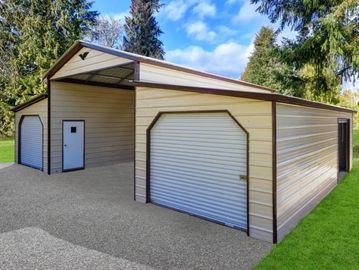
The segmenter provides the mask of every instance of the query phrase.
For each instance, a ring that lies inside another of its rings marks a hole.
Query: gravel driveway
[[[133,201],[133,163],[122,164],[48,176],[47,174],[19,165],[14,165],[0,170],[0,233],[9,232],[30,227],[35,229],[26,232],[28,238],[32,231],[43,231],[53,237],[68,242],[72,245],[78,246],[141,265],[145,265],[158,269],[247,269],[252,266],[269,251],[272,245],[268,243],[247,237],[246,233],[216,224],[194,217],[150,204],[143,204]],[[41,255],[37,261],[41,265]]]

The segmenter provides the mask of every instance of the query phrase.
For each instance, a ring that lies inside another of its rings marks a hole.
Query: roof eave
[[[182,66],[151,58],[124,52],[114,49],[90,43],[83,41],[78,41],[68,49],[43,76],[43,79],[48,79],[52,77],[61,67],[83,47],[100,51],[106,53],[110,54],[130,60],[149,64],[176,70],[210,78],[225,81],[236,84],[251,87],[273,92],[276,90],[265,86],[258,85],[251,83],[222,76],[205,72]]]
[[[83,46],[82,42],[81,41],[77,41],[59,58],[47,72],[43,75],[42,80],[48,79],[52,77],[62,66],[78,52]]]
[[[43,93],[33,98],[26,102],[16,106],[10,110],[13,112],[17,112],[34,104],[38,102],[47,98],[48,98],[48,94],[47,93]]]
[[[176,85],[153,83],[136,81],[132,84],[137,87],[160,88],[171,90],[187,91],[192,92],[204,93],[209,94],[221,95],[254,99],[266,101],[271,101],[288,104],[315,108],[322,109],[331,110],[349,113],[356,113],[355,110],[350,109],[329,104],[312,101],[290,96],[287,96],[275,93],[252,92],[246,91],[242,91],[228,90],[213,88],[196,87],[188,86]]]

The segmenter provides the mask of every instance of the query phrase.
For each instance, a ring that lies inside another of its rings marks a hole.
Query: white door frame
[[[67,172],[79,170],[85,169],[85,125],[85,120],[62,120],[62,172]],[[65,144],[64,146],[64,123],[66,122],[83,122],[84,129],[83,130],[83,166],[74,168],[66,169],[64,167],[64,158],[65,160],[64,151]]]

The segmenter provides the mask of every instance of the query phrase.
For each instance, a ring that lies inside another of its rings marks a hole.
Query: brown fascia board
[[[43,75],[42,79],[50,79],[64,64],[68,61],[83,47],[80,41],[77,41],[61,56],[47,72]]]
[[[77,41],[74,45],[70,47],[56,63],[47,71],[43,77],[43,79],[50,78],[70,59],[82,48],[85,47],[127,59],[137,62],[150,64],[156,66],[167,68],[209,78],[228,82],[236,84],[260,89],[272,92],[276,91],[270,88],[246,82],[225,77],[205,72],[200,71],[185,67],[170,63],[160,60],[135,54],[122,51],[115,49],[94,44],[82,41]]]
[[[48,94],[46,93],[42,94],[41,94],[33,98],[28,101],[17,106],[11,109],[11,111],[16,112],[17,112],[36,103],[44,99],[48,98]]]
[[[356,111],[351,109],[341,107],[333,105],[307,100],[295,97],[287,96],[275,93],[253,92],[245,91],[223,90],[225,89],[210,88],[196,87],[177,85],[163,84],[146,82],[136,81],[132,84],[137,87],[160,88],[170,90],[174,90],[194,92],[227,96],[239,97],[253,99],[268,101],[272,101],[280,103],[316,108],[321,109],[331,110],[349,113],[356,113]]]

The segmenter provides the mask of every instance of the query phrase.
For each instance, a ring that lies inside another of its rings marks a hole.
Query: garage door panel
[[[229,207],[225,202],[221,203],[212,204],[210,209],[207,204],[212,202],[210,197],[183,197],[179,194],[174,193],[166,194],[162,191],[158,190],[157,193],[164,201],[170,199],[171,203],[183,203],[184,207],[196,209],[201,209],[206,212],[209,213],[213,212],[213,215],[221,217],[225,220],[228,219],[236,219],[244,221],[246,219],[238,215],[238,209],[240,206],[240,204],[236,205],[232,205]],[[223,217],[223,211],[226,211],[226,215],[227,216]],[[190,213],[192,212],[188,211]]]
[[[27,166],[35,168],[41,170],[43,169],[43,126],[39,117],[37,116],[24,116],[21,122],[20,127],[20,163]]]
[[[240,149],[245,147],[245,144],[242,145],[238,144],[238,139],[236,140],[226,140],[226,139],[222,137],[221,140],[221,144],[220,146],[217,144],[218,140],[209,140],[203,139],[199,141],[190,141],[180,140],[174,137],[170,135],[166,138],[171,138],[171,140],[167,142],[165,138],[156,138],[153,140],[153,144],[157,144],[161,146],[167,146],[173,148],[175,148],[179,146],[182,148],[190,148],[193,146],[197,147],[200,149],[206,149],[220,152],[222,149],[226,149],[231,150],[233,146],[236,149]],[[193,134],[188,134],[186,138],[190,137],[191,136],[197,136]],[[184,146],[183,142],[187,143]],[[217,143],[214,146],[213,143]]]
[[[169,148],[173,148],[171,150],[179,153],[183,152],[186,153],[190,153],[194,155],[201,154],[205,154],[206,156],[211,155],[213,155],[213,151],[209,150],[208,148],[202,147],[199,144],[194,150],[193,147],[197,145],[194,144],[186,146],[182,146],[179,144],[175,144],[175,143],[172,145],[168,145],[168,147],[165,146],[167,145],[157,144],[156,147],[156,153],[164,153],[162,152],[163,150],[166,154],[169,150]],[[215,155],[227,157],[234,156],[238,154],[246,154],[246,150],[245,149],[241,149],[229,148],[222,147],[221,150],[223,151],[217,151]],[[172,146],[176,145],[176,147]]]
[[[230,153],[217,153],[218,163],[219,164],[233,165],[237,166],[237,158],[238,158],[235,154],[231,155]],[[192,154],[191,155],[189,159],[188,157],[188,160],[195,161],[202,161],[207,158],[207,157],[209,153],[196,151],[198,152],[192,151],[193,152],[187,151],[187,152]],[[186,151],[183,151],[183,148],[182,151],[176,151],[176,156],[179,158],[184,158],[186,157]],[[165,152],[157,151],[155,155],[159,157],[168,157]],[[245,150],[241,151],[238,151],[243,155],[247,154]]]
[[[189,113],[163,114],[151,130],[150,143],[150,198],[152,202],[163,205],[196,215],[221,222],[231,226],[246,229],[247,223],[247,182],[240,177],[247,174],[247,135],[227,113]]]
[[[169,172],[173,172],[177,177],[181,175],[189,177],[200,177],[196,171],[195,169],[189,170],[182,170],[179,174],[178,171],[180,167],[177,164],[176,168],[172,168],[175,166],[165,166],[167,165],[162,163],[162,165],[161,166],[157,165],[152,165],[153,170],[152,171],[158,170],[158,174],[166,171]],[[218,183],[218,179],[222,178],[223,174],[217,170],[211,170],[213,171],[206,170],[202,170],[200,174],[207,178],[211,176],[215,178],[216,182],[217,183]],[[241,178],[240,177],[237,173],[228,171],[226,173],[227,178],[228,177],[232,176],[237,179]]]
[[[225,171],[230,170],[236,170],[240,168],[234,165],[236,164],[231,165],[220,161],[216,162],[215,160],[210,160],[207,162],[204,160],[201,161],[192,159],[184,160],[181,161],[181,164],[178,164],[178,157],[177,159],[173,158],[166,158],[166,160],[161,162],[159,165],[168,165],[173,167],[177,167],[177,169],[190,170],[197,170],[198,167],[203,166],[203,172],[210,172],[212,171],[220,173],[228,173]],[[235,173],[236,177],[237,175],[236,180],[239,179],[239,175]],[[153,158],[159,157],[157,155]],[[161,158],[165,158],[164,156]],[[241,167],[244,168],[244,166]]]
[[[197,184],[190,181],[186,181],[186,178],[181,178],[181,182],[186,184],[176,188],[180,190],[187,190],[191,193],[195,187],[195,189],[200,188],[200,192],[209,192],[213,192],[213,185],[217,184],[217,180],[216,182],[215,179],[210,180],[206,176],[206,178],[199,179],[200,185]],[[216,198],[220,198],[223,197],[227,199],[231,197],[241,197],[246,198],[246,194],[240,194],[236,191],[237,185],[231,184],[233,185],[227,184],[218,185],[217,190]],[[163,186],[167,186],[169,189],[175,186],[176,181],[178,181],[178,177],[167,174],[160,174],[163,178],[159,187]],[[158,187],[154,183],[151,187]],[[200,193],[197,189],[195,194]],[[161,176],[155,175],[153,177],[159,177]]]
[[[239,217],[237,212],[232,213],[228,207],[222,207],[222,208],[214,206],[209,210],[207,206],[208,202],[201,204],[200,202],[193,200],[192,201],[186,198],[183,198],[179,196],[172,195],[170,196],[166,196],[165,199],[158,199],[157,204],[162,205],[176,209],[185,212],[210,219],[229,225],[236,224],[240,224],[239,228],[243,228],[243,226],[246,226],[246,218],[242,217]],[[226,211],[227,213],[225,217],[223,217],[223,211]]]
[[[178,189],[174,187],[169,184],[167,187],[167,191],[174,191],[171,193],[164,193],[162,186],[158,187],[152,187],[155,189],[152,191],[160,197],[164,198],[172,196],[177,197],[184,201],[191,201],[197,206],[203,204],[208,208],[208,203],[212,204],[210,209],[222,209],[220,210],[227,209],[224,211],[231,210],[238,215],[238,210],[242,204],[240,203],[235,203],[236,196],[230,196],[226,197],[222,196],[216,196],[215,201],[217,202],[213,203],[213,192],[209,191],[208,192],[204,192],[199,193],[189,188],[185,189]],[[187,193],[190,196],[182,197],[179,191],[180,190]],[[234,203],[228,204],[228,200],[233,200]],[[245,196],[241,198],[245,199]]]

